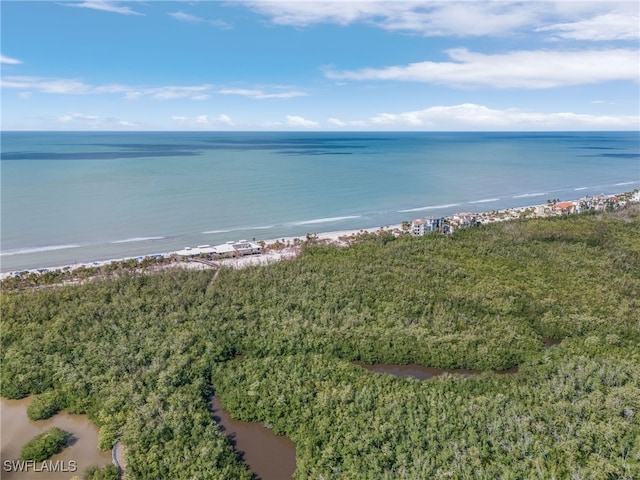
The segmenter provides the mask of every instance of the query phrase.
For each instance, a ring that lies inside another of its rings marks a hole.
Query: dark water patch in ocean
[[[146,154],[142,156],[154,156],[154,152],[161,151],[170,151],[176,155],[200,154],[206,151],[258,151],[265,150],[269,151],[273,150],[277,153],[290,154],[307,154],[311,155],[324,154],[334,154],[333,150],[357,150],[369,148],[367,145],[341,144],[336,144],[329,142],[250,142],[246,143],[234,142],[222,142],[218,143],[209,143],[170,145],[158,144],[97,144],[93,146],[119,148],[126,151],[133,150]]]
[[[141,150],[144,151],[164,150],[173,151],[187,151],[197,149],[198,146],[190,143],[145,143],[92,143],[84,146],[89,146],[116,149]]]
[[[636,159],[640,159],[640,153],[606,153],[598,155],[602,157],[613,158],[623,158]]]
[[[155,157],[194,156],[201,155],[202,152],[181,150],[145,150],[147,151],[107,152],[7,152],[2,154],[2,160],[43,160],[47,161],[66,160],[112,160],[138,158]]]
[[[620,147],[602,146],[577,146],[573,147],[569,147],[573,149],[594,150],[621,150],[624,148]]]
[[[373,142],[382,142],[397,141],[396,135],[390,136],[376,133],[371,135],[349,136],[334,132],[328,135],[323,133],[319,133],[315,136],[301,136],[295,132],[288,132],[275,135],[272,133],[266,133],[262,134],[258,133],[248,134],[241,134],[235,133],[198,138],[199,142],[216,143],[226,145],[249,145],[253,144],[264,145],[271,145],[285,143],[292,145],[298,144],[330,144],[350,142],[366,143]]]
[[[311,149],[307,150],[296,150],[290,149],[292,150],[284,150],[278,151],[275,153],[286,155],[310,155],[314,156],[331,155],[352,155],[354,152],[335,152],[323,150],[315,150]]]

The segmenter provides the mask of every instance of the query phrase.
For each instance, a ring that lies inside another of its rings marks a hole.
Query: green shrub
[[[57,413],[65,407],[65,401],[64,396],[61,392],[54,390],[43,393],[36,397],[27,408],[27,414],[30,420],[36,421],[49,418],[53,415]]]
[[[84,480],[118,480],[118,470],[112,463],[101,468],[96,465],[92,465],[87,468],[83,476]]]
[[[21,453],[21,459],[24,461],[30,460],[38,462],[44,460],[61,451],[66,445],[71,434],[57,427],[54,427],[35,437],[24,446]]]

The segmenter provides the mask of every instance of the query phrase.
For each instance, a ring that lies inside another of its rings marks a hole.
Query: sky
[[[337,131],[497,131],[638,130],[640,126],[640,2],[593,1],[355,1],[156,1],[59,0],[55,1],[4,0],[0,2],[1,130],[154,130],[275,131],[298,130]]]

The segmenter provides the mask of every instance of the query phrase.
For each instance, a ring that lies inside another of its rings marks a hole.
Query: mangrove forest
[[[125,272],[72,285],[30,287],[3,281],[1,304],[1,396],[13,399],[36,395],[28,410],[31,419],[47,418],[59,411],[86,414],[100,429],[99,448],[110,450],[117,441],[126,447],[126,479],[251,479],[253,474],[215,420],[210,404],[214,394],[234,419],[260,423],[295,442],[295,479],[524,479],[537,478],[640,479],[640,210],[630,208],[618,211],[489,224],[449,235],[395,236],[389,233],[363,235],[348,248],[306,242],[299,257],[267,266],[199,271]],[[362,365],[422,365],[447,372],[426,379],[375,372]],[[463,375],[448,372],[457,369],[473,372]]]

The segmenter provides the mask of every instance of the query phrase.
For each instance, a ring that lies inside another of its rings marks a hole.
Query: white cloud
[[[105,0],[87,0],[81,3],[67,3],[62,5],[73,7],[77,7],[86,8],[128,15],[145,15],[131,9],[130,7],[120,5],[121,2]]]
[[[183,12],[179,11],[177,12],[169,13],[170,16],[177,20],[192,23],[206,23],[220,28],[227,29],[233,28],[233,25],[227,22],[218,19],[210,20],[190,14]]]
[[[485,36],[501,36],[527,32],[555,32],[555,37],[589,40],[612,40],[616,39],[633,40],[638,38],[638,7],[636,2],[546,0],[531,2],[500,0],[446,1],[403,0],[399,1],[353,1],[335,0],[311,1],[270,1],[258,0],[239,3],[268,18],[273,24],[303,27],[324,23],[330,23],[344,26],[356,23],[363,23],[391,31],[417,33],[426,36],[455,36],[462,37]]]
[[[367,121],[361,120],[342,121],[342,120],[335,118],[329,118],[328,121],[331,125],[341,128],[367,128],[369,125]]]
[[[305,92],[293,90],[288,91],[274,92],[268,93],[260,89],[248,89],[228,88],[217,91],[217,93],[225,95],[236,95],[245,96],[256,99],[285,99],[298,97],[307,95]]]
[[[573,22],[555,24],[537,28],[536,31],[542,31],[555,32],[553,37],[577,40],[591,40],[595,41],[610,40],[637,40],[640,36],[640,15],[627,13],[612,12],[599,15],[586,19]]]
[[[224,29],[230,29],[234,28],[234,24],[218,19],[214,19],[212,20],[207,20],[207,23],[214,26]]]
[[[492,109],[486,106],[468,103],[450,106],[434,106],[421,110],[398,113],[382,113],[368,119],[366,124],[381,129],[470,130],[591,130],[632,129],[636,128],[640,120],[639,116],[614,116],[581,114],[570,112],[542,113],[536,112],[526,112],[516,109]]]
[[[360,22],[369,24],[392,31],[416,32],[428,36],[452,35],[457,36],[495,35],[506,34],[536,22],[550,7],[537,3],[497,1],[467,2],[399,1],[384,2],[376,1],[319,1],[277,2],[256,1],[243,3],[258,13],[269,17],[274,24],[302,27],[322,23],[333,23],[341,25],[347,25]]]
[[[225,114],[221,114],[215,117],[211,117],[205,114],[201,114],[194,117],[190,117],[179,115],[170,116],[172,120],[185,127],[197,129],[217,128],[225,126],[229,127],[235,125],[229,116]]]
[[[204,19],[200,17],[182,12],[178,11],[178,12],[169,13],[170,16],[177,20],[182,21],[194,23],[204,22]]]
[[[23,61],[13,58],[3,55],[0,54],[0,64],[15,65],[23,63],[21,62]]]
[[[256,99],[286,99],[307,96],[305,92],[297,90],[293,90],[278,86],[272,87],[269,92],[262,89],[249,89],[227,88],[214,91],[214,85],[206,84],[187,86],[168,85],[156,87],[123,85],[119,84],[93,85],[84,82],[78,79],[50,78],[19,76],[8,76],[0,79],[0,86],[3,88],[18,89],[43,93],[75,95],[104,94],[123,94],[127,100],[134,100],[146,97],[161,100],[187,99],[196,100],[206,100],[214,93],[225,95],[235,95],[244,96]]]
[[[629,80],[638,81],[640,77],[638,66],[640,55],[638,51],[629,49],[611,49],[572,51],[518,51],[496,54],[486,54],[471,52],[463,47],[446,51],[452,62],[436,62],[428,61],[376,69],[368,68],[352,71],[325,71],[326,76],[332,79],[363,80],[388,80],[433,83],[461,87],[525,88],[534,89],[594,83],[618,80]]]
[[[8,88],[35,91],[42,93],[65,94],[77,95],[79,94],[102,93],[123,93],[127,91],[127,87],[119,85],[113,85],[93,86],[76,79],[43,78],[39,77],[15,76],[10,76],[1,78],[0,85],[3,88]]]
[[[111,117],[102,117],[95,115],[89,115],[77,112],[70,112],[56,118],[57,122],[65,129],[72,128],[79,128],[86,127],[96,129],[107,129],[136,128],[140,126],[135,123]]]
[[[80,114],[82,113],[69,113],[57,118],[61,122],[66,123],[70,122],[74,120],[78,120],[90,122],[96,122],[99,120],[99,116]]]
[[[225,124],[230,126],[234,125],[234,124],[229,116],[224,114],[220,114],[216,119],[217,122]]]
[[[97,85],[91,85],[77,79],[65,79],[17,76],[3,77],[0,83],[1,88],[19,89],[41,93],[75,95],[104,94],[124,94],[126,98],[132,100],[144,97],[162,100],[180,99],[185,98],[196,100],[204,100],[210,96],[206,93],[212,90],[213,85],[207,84],[192,86],[177,86],[143,87],[129,86],[117,84]]]
[[[308,120],[300,116],[287,115],[287,125],[294,127],[303,127],[308,128],[312,127],[316,127],[320,124],[314,121]]]
[[[168,100],[188,98],[194,100],[203,100],[209,98],[209,94],[205,94],[213,88],[213,85],[207,84],[195,86],[171,86],[140,88],[130,87],[126,93],[126,98],[131,99],[136,99],[142,97],[149,97],[161,100]]]
[[[387,30],[419,32],[426,36],[446,36],[450,35],[465,37],[471,36],[498,35],[508,34],[534,22],[542,13],[540,8],[530,4],[519,2],[432,2],[415,6],[410,10],[398,13],[394,12],[379,25]]]
[[[265,121],[267,122],[263,122],[260,126],[264,128],[274,128],[279,127],[283,125],[282,122],[274,121]]]

